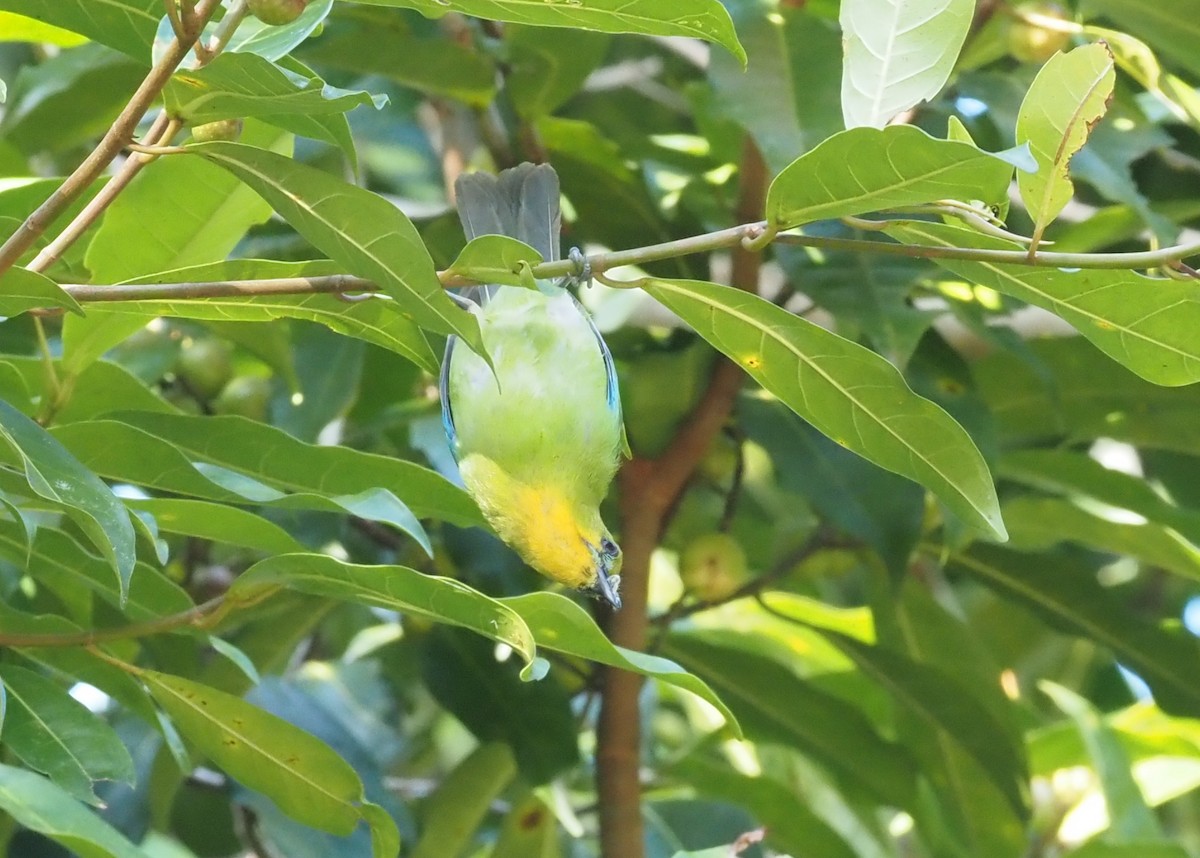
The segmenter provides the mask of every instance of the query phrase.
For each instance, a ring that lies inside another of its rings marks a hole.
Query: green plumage
[[[448,347],[442,383],[447,431],[466,485],[497,532],[540,572],[574,586],[597,586],[617,605],[615,592],[609,593],[609,577],[619,565],[619,555],[597,511],[617,468],[622,444],[622,425],[615,377],[606,346],[577,299],[560,286],[541,284],[541,292],[512,287],[481,289],[480,325],[493,368],[459,342]],[[494,177],[478,174],[463,177],[457,186],[460,214],[469,239],[484,234],[506,234],[528,243],[550,260],[559,257],[558,179],[550,167],[525,164]]]

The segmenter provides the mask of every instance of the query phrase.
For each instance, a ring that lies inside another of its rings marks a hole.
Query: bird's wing
[[[451,360],[457,337],[451,335],[447,341],[439,376],[439,395],[441,406],[441,416],[443,425],[452,454],[457,462],[459,443],[457,431],[454,423],[454,419],[449,388]]]

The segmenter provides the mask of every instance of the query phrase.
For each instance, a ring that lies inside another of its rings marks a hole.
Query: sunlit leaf
[[[159,21],[163,17],[161,0],[50,0],[0,0],[0,8],[27,16],[79,34],[120,51],[146,64],[150,65],[150,46]]]
[[[305,238],[355,274],[373,280],[400,303],[402,311],[423,326],[440,333],[457,334],[479,351],[483,351],[476,318],[457,307],[444,293],[430,257],[414,226],[395,206],[383,198],[305,164],[249,146],[232,143],[204,143],[188,149],[229,170],[258,193]]]
[[[1017,118],[1016,137],[1018,143],[1028,142],[1040,169],[1034,173],[1018,172],[1017,182],[1022,199],[1035,223],[1034,237],[1039,237],[1047,224],[1054,219],[1073,196],[1074,188],[1068,174],[1070,158],[1084,145],[1092,126],[1106,113],[1116,80],[1112,54],[1105,44],[1097,43],[1077,48],[1066,54],[1057,54],[1044,65],[1023,101]]]
[[[1024,604],[1055,627],[1092,640],[1107,647],[1150,685],[1164,710],[1195,716],[1200,714],[1200,690],[1192,680],[1196,659],[1200,657],[1200,641],[1183,630],[1168,630],[1136,617],[1119,595],[1099,585],[1093,568],[1059,555],[1021,553],[991,546],[977,545],[950,560],[950,569],[966,572],[1001,595]]]
[[[86,858],[148,858],[147,854],[100,817],[77,802],[66,792],[47,779],[30,771],[0,764],[0,806],[20,824],[32,830],[43,834]]]
[[[1087,269],[1071,271],[1015,264],[938,259],[938,264],[969,281],[989,287],[1055,313],[1067,321],[1105,353],[1148,380],[1161,385],[1184,385],[1200,380],[1200,347],[1192,333],[1200,322],[1200,298],[1192,284],[1168,279],[1152,279],[1133,271]],[[1021,249],[1017,244],[960,227],[931,223],[911,223],[890,227],[886,232],[905,243],[942,247],[952,246],[1007,250]]]
[[[992,202],[1003,201],[1013,168],[994,156],[962,142],[936,139],[910,125],[895,125],[884,129],[854,128],[835,135],[785,168],[769,186],[765,216],[770,227],[782,230],[818,220],[850,216],[897,207],[923,204],[946,198]]]
[[[426,575],[402,566],[369,566],[345,563],[329,556],[313,554],[289,554],[262,560],[239,576],[229,595],[234,602],[254,602],[279,589],[292,589],[311,594],[354,600],[361,603],[420,615],[432,620],[462,627],[510,646],[530,666],[535,659],[535,639],[522,618],[509,607],[478,592],[457,580]],[[525,675],[532,676],[528,666]]]
[[[974,0],[843,0],[840,7],[840,17],[845,43],[842,79],[842,108],[847,128],[862,126],[881,128],[896,115],[931,98],[939,92],[949,77],[970,27],[975,9]]]
[[[1004,539],[1005,532],[988,468],[967,432],[937,405],[913,393],[897,370],[878,355],[794,315],[757,296],[736,289],[697,281],[646,280],[644,289],[683,318],[702,336],[732,359],[767,390],[828,437],[882,467],[912,479],[934,492],[966,523]]]
[[[97,780],[117,780],[132,784],[134,777],[133,763],[124,745],[110,726],[70,696],[65,688],[38,674],[12,664],[0,665],[0,679],[5,689],[6,702],[3,722],[3,743],[11,752],[29,767],[44,773],[56,784],[76,798],[97,805],[101,804],[92,789]]]
[[[538,646],[647,676],[696,694],[720,711],[735,734],[740,735],[741,729],[734,715],[716,693],[704,682],[667,659],[614,646],[587,613],[571,600],[555,593],[539,592],[500,600],[519,614],[529,627]]]
[[[8,446],[8,456],[23,472],[30,489],[39,496],[64,506],[104,556],[116,574],[122,595],[127,593],[135,561],[135,535],[128,513],[109,488],[52,436],[33,421],[7,403],[0,400],[0,436]]]
[[[415,9],[430,17],[440,17],[450,12],[494,20],[548,27],[584,28],[603,32],[696,37],[720,44],[744,61],[746,55],[738,41],[728,14],[717,0],[694,0],[682,5],[670,0],[567,0],[561,3],[531,3],[526,0],[354,0],[365,5],[389,6]]]
[[[325,744],[302,730],[234,696],[180,677],[146,670],[138,674],[186,739],[216,764],[240,782],[269,796],[286,814],[319,829],[348,835],[362,819],[370,824],[377,851],[383,843],[399,845],[394,822],[385,814],[367,814],[362,784],[352,768]]]

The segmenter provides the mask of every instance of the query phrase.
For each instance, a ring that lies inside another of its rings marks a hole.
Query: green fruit
[[[688,591],[703,601],[717,601],[727,598],[739,589],[750,577],[745,552],[735,538],[726,533],[714,532],[693,539],[682,553],[679,570],[681,578]]]
[[[240,137],[243,127],[243,119],[225,119],[194,126],[192,131],[193,140],[197,142],[234,141]]]
[[[213,410],[218,414],[238,415],[259,421],[265,421],[268,415],[271,387],[269,380],[259,376],[239,376],[228,383],[213,403]]]
[[[1071,39],[1071,33],[1032,24],[1018,19],[1009,30],[1008,39],[1009,51],[1014,58],[1026,63],[1044,63],[1061,50],[1067,47]],[[1057,20],[1066,20],[1064,10],[1056,4],[1035,3],[1021,6],[1018,11]]]
[[[287,24],[296,20],[305,10],[308,0],[248,0],[247,6],[251,14],[263,23],[274,26]]]
[[[698,467],[699,472],[712,483],[724,488],[733,478],[738,466],[738,461],[741,455],[737,444],[731,439],[724,435],[718,435],[711,444],[707,452]]]
[[[232,350],[228,343],[213,339],[196,340],[184,347],[177,362],[177,372],[189,391],[202,400],[209,400],[223,389],[233,375]]]

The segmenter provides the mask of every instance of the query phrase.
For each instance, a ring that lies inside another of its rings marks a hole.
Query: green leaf
[[[354,0],[362,4],[416,9],[426,16],[436,18],[451,12],[492,20],[548,27],[580,28],[612,33],[632,33],[667,36],[691,36],[720,44],[744,62],[745,53],[738,41],[729,15],[717,0],[691,0],[683,6],[671,0],[578,0],[559,3],[532,2],[528,0]]]
[[[1075,542],[1090,549],[1134,556],[1145,563],[1171,571],[1194,580],[1200,580],[1200,551],[1169,529],[1149,522],[1138,524],[1103,517],[1066,500],[1055,498],[1024,496],[1007,502],[1003,505],[1004,517],[1010,529],[1013,548],[1020,550],[1035,550],[1049,547],[1064,541]]]
[[[347,303],[335,294],[289,295],[249,294],[235,297],[205,297],[195,300],[145,300],[113,302],[100,311],[94,303],[88,313],[132,314],[147,317],[164,315],[213,321],[262,322],[282,318],[296,318],[321,324],[336,332],[355,337],[397,352],[427,371],[436,374],[439,362],[425,333],[386,300],[363,300]],[[282,262],[271,260],[238,259],[159,273],[136,279],[130,283],[197,283],[232,280],[270,280],[283,278],[328,276],[343,273],[341,267],[329,261]]]
[[[1200,423],[1194,418],[1200,405],[1200,387],[1163,388],[1147,382],[1117,363],[1104,359],[1081,337],[1038,339],[1027,344],[1041,370],[1035,371],[1025,358],[1000,351],[972,365],[975,380],[1007,441],[1042,442],[1065,438],[1076,441],[1105,437],[1147,447],[1185,452],[1200,452]]]
[[[323,67],[351,71],[363,75],[379,75],[416,89],[461,100],[471,105],[485,106],[493,96],[496,84],[496,70],[492,59],[480,52],[442,37],[422,37],[409,31],[402,22],[390,16],[376,20],[338,22],[340,26],[324,35],[304,51],[305,59],[318,63]]]
[[[842,109],[847,128],[863,126],[881,128],[897,115],[935,96],[948,80],[970,28],[975,8],[974,0],[898,0],[881,4],[873,0],[843,0],[839,10],[845,45],[842,78]]]
[[[746,395],[739,402],[738,413],[749,438],[766,450],[776,468],[776,478],[781,486],[802,495],[831,522],[846,533],[861,539],[882,558],[891,574],[898,580],[904,575],[921,530],[924,507],[924,493],[920,486],[875,466],[828,439],[775,401]]]
[[[492,803],[517,774],[512,751],[503,743],[493,742],[479,746],[456,766],[427,800],[425,812],[426,826],[411,854],[411,858],[440,858],[465,852],[476,830],[485,818]]]
[[[792,314],[755,295],[703,281],[647,280],[643,288],[690,324],[699,334],[732,359],[767,390],[828,437],[882,467],[912,479],[933,492],[968,524],[1003,539],[1005,532],[991,478],[985,462],[967,433],[937,405],[913,393],[897,370],[878,355]]]
[[[1181,629],[1169,630],[1143,620],[1130,611],[1122,596],[1099,585],[1093,568],[1059,555],[1021,553],[987,545],[977,545],[949,560],[949,570],[966,572],[1003,596],[1025,604],[1057,628],[1090,639],[1111,649],[1116,657],[1147,681],[1162,707],[1171,712],[1195,716],[1200,714],[1200,690],[1194,681],[1194,666],[1200,655],[1200,641]]]
[[[843,783],[865,787],[877,801],[897,807],[910,807],[914,799],[914,764],[903,748],[880,738],[861,711],[798,677],[791,669],[768,655],[749,650],[754,644],[752,636],[739,634],[735,645],[716,631],[670,635],[663,650],[713,687],[734,712],[747,737],[756,742],[779,743],[794,747],[821,763]],[[871,766],[858,766],[855,760],[871,759]]]
[[[1027,800],[1023,788],[1027,780],[1022,749],[1010,741],[1009,733],[991,712],[974,698],[959,682],[938,668],[917,662],[902,654],[879,645],[871,646],[842,633],[807,622],[805,618],[787,611],[787,599],[776,600],[764,593],[765,604],[777,613],[814,628],[850,658],[863,673],[886,689],[899,706],[921,721],[928,730],[940,730],[976,762],[1005,796],[1013,810],[1022,816],[1026,815]]]
[[[954,678],[966,693],[983,705],[1005,734],[997,740],[1013,758],[1013,766],[1021,772],[1022,786],[1028,781],[1024,734],[1017,722],[1011,701],[1003,695],[999,665],[973,628],[941,606],[927,586],[911,575],[889,588],[878,587],[871,608],[881,642]],[[1012,806],[1003,789],[945,729],[930,729],[927,723],[913,713],[899,713],[897,729],[904,745],[918,757],[938,798],[948,837],[973,858],[1011,858],[1023,849],[1027,836],[1027,811]]]
[[[96,281],[114,283],[161,271],[222,260],[229,254],[251,226],[269,219],[271,209],[233,177],[211,165],[194,159],[173,157],[161,158],[146,167],[106,211],[101,226],[89,246],[85,261]],[[64,325],[64,367],[73,376],[142,326],[138,317],[100,312],[82,319],[69,317]],[[274,127],[249,122],[243,134],[246,140],[290,154],[293,138]],[[146,211],[157,212],[156,218],[146,218]]]
[[[0,315],[7,317],[15,316],[33,308],[63,308],[82,315],[83,310],[75,299],[52,280],[39,273],[23,268],[14,266],[0,276]]]
[[[56,784],[76,798],[100,806],[100,802],[92,790],[96,780],[117,780],[131,785],[134,779],[133,762],[126,748],[112,728],[69,695],[65,689],[37,673],[9,664],[0,665],[0,677],[6,692],[6,715],[3,726],[3,744],[29,767],[44,773]]]
[[[332,9],[334,0],[308,0],[303,12],[295,20],[283,25],[273,25],[264,23],[251,16],[242,20],[226,46],[226,51],[252,53],[272,61],[281,60],[321,28]]]
[[[353,496],[386,485],[419,517],[432,516],[456,523],[479,524],[479,514],[465,492],[441,476],[412,462],[338,446],[309,445],[260,422],[230,415],[217,418],[143,412],[120,414],[123,423],[149,433],[204,461],[264,479],[289,491],[309,491],[332,496]]]
[[[161,530],[232,545],[238,545],[269,553],[287,553],[305,550],[303,546],[279,526],[255,514],[229,506],[204,501],[170,498],[155,498],[126,501],[131,508],[151,514]]]
[[[89,246],[85,262],[98,283],[117,283],[156,272],[224,260],[251,226],[266,221],[272,210],[227,172],[197,159],[174,156],[159,159],[146,166],[105,212],[102,224]],[[247,144],[268,148],[280,158],[292,155],[292,136],[272,127],[249,122],[242,133]],[[156,212],[153,218],[146,217],[147,211]]]
[[[290,115],[308,116],[347,112],[362,104],[381,109],[388,99],[362,91],[340,90],[288,71],[253,53],[222,53],[201,69],[179,71],[171,79],[164,91],[164,100],[171,115],[195,124],[230,118],[253,117],[267,121]]]
[[[1115,843],[1164,840],[1164,833],[1157,819],[1147,803],[1133,777],[1130,762],[1113,731],[1104,721],[1100,714],[1086,699],[1065,687],[1044,679],[1038,686],[1073,722],[1081,735],[1104,794],[1110,824],[1106,839]]]
[[[709,76],[714,90],[714,107],[722,114],[750,131],[772,173],[780,172],[800,154],[809,151],[831,135],[843,130],[838,92],[842,47],[838,28],[810,10],[768,2],[743,2],[730,6],[740,38],[749,56],[745,70],[728,54],[718,52],[710,58]]]
[[[670,660],[613,645],[586,611],[566,597],[555,593],[537,592],[500,600],[520,615],[531,631],[538,646],[646,676],[685,690],[707,701],[721,713],[735,736],[742,736],[741,729],[734,714],[706,683]]]
[[[23,471],[29,487],[34,493],[64,507],[102,553],[117,576],[122,599],[127,593],[135,561],[135,534],[127,511],[108,486],[82,464],[58,441],[33,421],[0,399],[0,435]]]
[[[161,0],[0,0],[0,9],[18,13],[85,36],[90,39],[118,50],[147,65],[150,63],[150,47],[160,19],[163,15]]]
[[[1070,159],[1084,144],[1092,127],[1106,112],[1116,81],[1113,56],[1103,42],[1079,47],[1065,54],[1055,54],[1040,70],[1021,105],[1017,118],[1016,139],[1018,144],[1028,142],[1040,169],[1035,173],[1018,173],[1017,180],[1021,197],[1035,224],[1034,234],[1035,245],[1045,228],[1061,211],[1075,192],[1068,174]]]
[[[68,401],[56,415],[56,423],[60,424],[89,419],[116,409],[125,409],[151,411],[174,411],[173,407],[148,388],[121,365],[102,360],[92,364],[76,378],[76,387]],[[36,389],[44,379],[45,362],[40,358],[9,355],[4,363],[16,370],[27,388]],[[61,371],[61,360],[55,365],[56,371]]]
[[[1059,315],[1105,353],[1153,383],[1174,386],[1200,381],[1200,347],[1192,333],[1200,323],[1200,299],[1188,282],[1149,278],[1132,271],[1086,269],[1073,271],[999,263],[938,259],[938,264],[971,282],[989,287]],[[932,223],[911,223],[889,227],[886,233],[905,243],[941,247],[969,247],[1010,250],[1022,249],[1018,244],[959,227]]]
[[[577,764],[579,760],[577,726],[571,703],[571,695],[561,682],[548,677],[536,682],[523,682],[515,665],[498,663],[495,644],[490,640],[457,628],[435,627],[420,642],[421,675],[429,692],[445,711],[454,716],[481,742],[499,741],[509,746],[525,779],[532,784],[545,784]]]
[[[527,664],[524,675],[530,676],[535,654],[535,639],[520,615],[503,603],[489,598],[456,580],[425,575],[403,566],[368,566],[345,563],[329,556],[313,554],[293,554],[274,557],[259,562],[238,577],[227,597],[234,602],[254,602],[283,587],[315,595],[354,600],[363,604],[414,613],[436,621],[465,628],[511,647]]]
[[[372,827],[373,840],[396,841],[395,824],[387,814],[363,813],[370,804],[363,799],[363,785],[352,768],[328,746],[305,731],[234,696],[183,678],[152,671],[142,671],[138,675],[184,736],[209,759],[241,783],[270,797],[286,815],[319,829],[342,835],[350,834],[362,819]]]
[[[505,818],[494,848],[488,858],[558,858],[561,854],[559,843],[558,822],[554,811],[540,798],[531,792],[521,801],[513,806]]]
[[[37,20],[10,12],[0,12],[0,39],[5,41],[42,43],[63,47],[75,47],[88,41],[85,37]],[[3,103],[5,94],[2,81],[0,81],[0,103]]]
[[[146,432],[116,421],[97,421],[61,427],[55,431],[78,455],[110,477],[158,489],[224,503],[255,504],[285,509],[313,510],[355,515],[368,520],[386,522],[409,534],[427,549],[427,536],[411,510],[389,490],[377,487],[350,494],[327,492],[319,488],[310,492],[295,483],[286,483],[284,487],[301,489],[287,493],[247,475],[209,462],[189,460],[179,448]],[[338,446],[324,449],[347,450]]]
[[[1155,50],[1195,76],[1200,74],[1200,60],[1195,51],[1196,40],[1200,37],[1200,2],[1196,0],[1178,0],[1167,6],[1161,5],[1152,0],[1086,0],[1084,7],[1090,16],[1101,15],[1115,23],[1119,29],[1134,35],[1154,46]]]
[[[1128,510],[1176,531],[1194,544],[1200,545],[1200,510],[1177,506],[1161,494],[1146,479],[1109,468],[1086,454],[1064,450],[1030,449],[1013,451],[1005,456],[998,465],[998,475],[1046,491],[1072,496],[1083,496],[1112,507]]]
[[[770,228],[780,230],[795,227],[812,221],[850,216],[891,208],[923,204],[945,198],[994,202],[1003,201],[1013,168],[992,155],[962,142],[935,139],[914,126],[896,125],[883,129],[855,128],[836,134],[786,167],[769,186],[765,214]]]
[[[191,458],[217,467],[202,468],[205,478],[198,485],[209,485],[208,493],[196,495],[205,499],[237,502],[238,496],[227,489],[237,483],[223,483],[228,491],[212,493],[212,479],[225,479],[219,468],[235,477],[242,473],[253,478],[244,485],[253,493],[261,489],[260,479],[289,492],[309,492],[338,500],[343,506],[354,506],[355,497],[370,501],[370,492],[386,485],[418,517],[433,517],[465,525],[481,524],[480,514],[465,492],[434,472],[412,462],[337,446],[308,445],[270,426],[236,416],[204,417],[126,411],[117,419],[57,427],[54,434],[95,467],[109,473],[108,461],[122,461],[119,477],[171,490],[168,484],[155,481],[149,463],[133,477],[131,469],[139,466],[134,452],[145,444],[147,457],[156,448],[176,448],[176,463],[188,469],[184,478],[195,483],[196,470],[180,452]],[[267,489],[260,502],[278,502],[279,490]],[[126,447],[124,453],[111,447]]]
[[[1114,844],[1093,840],[1082,847],[1065,854],[1063,858],[1188,858],[1189,853],[1178,843],[1160,841]]]
[[[671,776],[685,780],[700,796],[727,801],[745,807],[767,829],[767,841],[773,848],[797,855],[809,854],[823,858],[854,858],[857,854],[848,843],[811,809],[796,791],[769,777],[746,775],[693,754],[674,764],[667,770]]]
[[[205,143],[188,149],[227,169],[262,196],[285,219],[311,243],[348,268],[349,272],[375,281],[398,302],[398,310],[423,326],[440,333],[459,335],[478,352],[484,352],[477,320],[457,307],[443,291],[431,259],[414,226],[397,208],[382,198],[314,168],[276,154],[240,144],[226,143]]]
[[[61,531],[46,527],[39,528],[29,548],[23,541],[23,529],[18,525],[0,521],[0,552],[16,563],[27,557],[26,570],[34,580],[56,593],[79,596],[94,593],[134,620],[147,620],[190,609],[193,605],[185,591],[152,567],[139,562],[127,592],[123,592],[112,578],[109,568],[102,559],[89,553],[76,541]]]
[[[543,257],[535,249],[516,239],[502,235],[481,235],[468,243],[445,273],[454,275],[483,284],[501,284],[515,286],[526,285],[521,274],[526,266],[534,266],[543,262]]]
[[[587,77],[603,62],[612,42],[610,35],[584,29],[551,29],[535,26],[510,25],[505,32],[505,44],[508,51],[508,69],[505,75],[505,88],[520,116],[530,119],[550,114],[581,90]]]
[[[77,802],[66,792],[47,779],[32,772],[0,764],[0,807],[26,828],[43,834],[85,858],[149,858],[145,853],[104,820]]]

